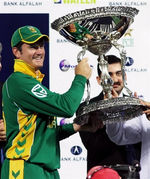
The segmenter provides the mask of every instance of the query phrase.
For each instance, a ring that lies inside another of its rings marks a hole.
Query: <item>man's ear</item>
[[[18,59],[20,58],[21,52],[15,47],[13,47],[12,50],[14,56]]]
[[[98,84],[100,85],[101,83],[101,79],[98,75],[96,78]]]

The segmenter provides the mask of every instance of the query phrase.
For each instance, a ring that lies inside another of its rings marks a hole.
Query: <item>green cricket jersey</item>
[[[19,59],[15,59],[14,71],[6,81],[3,87],[3,115],[5,123],[7,139],[6,150],[6,159],[22,159],[28,162],[40,165],[44,168],[48,170],[54,170],[60,167],[60,153],[59,140],[66,138],[75,133],[72,124],[61,126],[57,126],[56,119],[54,116],[65,117],[69,117],[73,116],[79,105],[83,95],[85,86],[86,78],[80,75],[76,75],[69,90],[63,94],[59,94],[49,91],[46,87],[41,84],[44,75],[39,71],[37,76],[34,69]]]

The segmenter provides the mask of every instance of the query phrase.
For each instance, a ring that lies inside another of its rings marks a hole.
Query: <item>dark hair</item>
[[[121,59],[114,55],[108,55],[103,57],[105,58],[103,59],[107,60],[108,64],[120,63],[121,65]],[[99,76],[101,76],[102,71],[101,71],[99,67],[99,62],[97,65],[97,71]]]
[[[20,51],[22,51],[22,46],[23,42],[22,41],[18,43],[15,47]]]
[[[23,42],[22,41],[20,42],[16,45],[13,47],[16,47],[21,53],[22,49],[22,46]],[[16,57],[13,53],[13,57],[16,58]]]

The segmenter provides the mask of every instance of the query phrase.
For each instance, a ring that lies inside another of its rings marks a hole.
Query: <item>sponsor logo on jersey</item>
[[[45,89],[39,84],[38,84],[34,86],[31,91],[34,95],[40,98],[42,98],[47,97],[47,93]]]

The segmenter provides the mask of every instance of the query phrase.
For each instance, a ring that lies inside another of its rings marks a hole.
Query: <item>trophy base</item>
[[[90,120],[90,122],[93,120],[100,120],[104,123],[102,124],[111,123],[132,119],[132,118],[137,117],[143,114],[143,111],[145,107],[140,103],[139,99],[131,97],[118,97],[120,98],[115,98],[107,100],[102,100],[88,104],[88,105],[81,106],[78,110],[76,117],[74,120],[74,122],[80,125],[83,125],[89,123]]]

